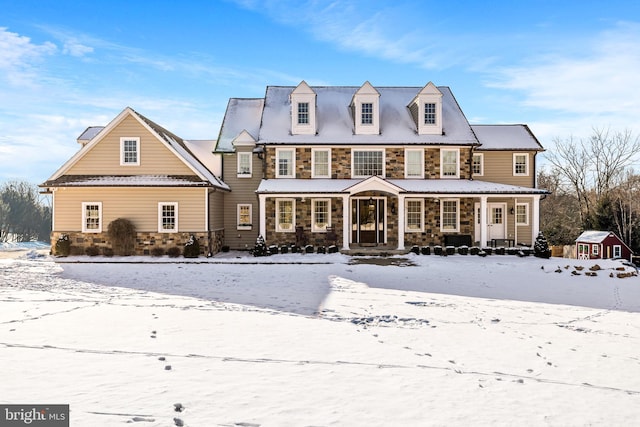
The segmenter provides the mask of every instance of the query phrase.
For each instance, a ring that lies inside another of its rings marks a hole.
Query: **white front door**
[[[506,203],[487,203],[487,212],[485,217],[487,222],[487,238],[490,242],[491,239],[504,239],[506,236]],[[480,203],[475,203],[475,241],[479,242],[480,238]],[[487,242],[480,242],[481,247],[489,243]]]

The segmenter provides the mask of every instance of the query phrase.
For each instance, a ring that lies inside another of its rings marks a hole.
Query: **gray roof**
[[[89,126],[77,139],[77,141],[89,142],[92,139],[103,129],[104,129],[104,126]]]
[[[530,150],[543,151],[543,148],[526,124],[513,124],[511,125],[470,125],[481,145],[477,149],[478,151],[489,150]]]
[[[231,98],[229,101],[215,151],[230,152],[234,151],[232,142],[244,129],[256,139],[258,139],[264,104],[264,98]]]

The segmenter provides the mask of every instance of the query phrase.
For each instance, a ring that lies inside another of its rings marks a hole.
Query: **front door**
[[[352,226],[352,242],[364,245],[372,245],[384,243],[385,221],[385,198],[363,198],[361,199],[352,199],[351,207],[352,209],[352,216],[351,220]]]
[[[506,209],[506,204],[502,203],[488,203],[486,216],[487,222],[487,238],[489,241],[493,239],[504,239],[506,236],[506,221],[505,217]],[[480,203],[475,203],[475,212],[476,216],[475,221],[475,240],[479,242],[480,240]],[[481,246],[487,243],[485,242],[481,242]]]

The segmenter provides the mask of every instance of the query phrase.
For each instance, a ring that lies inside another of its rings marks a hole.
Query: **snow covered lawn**
[[[101,258],[71,257],[59,263],[48,257],[31,256],[0,256],[0,403],[70,404],[72,426],[115,426],[129,423],[150,426],[328,426],[533,425],[637,425],[640,415],[640,278],[615,278],[620,262],[600,262],[596,278],[584,275],[595,262],[553,258],[549,260],[492,255],[486,258],[459,255],[447,257],[408,255],[408,262],[382,266],[340,255],[280,255],[258,259],[230,253],[194,262],[168,262],[169,258]]]

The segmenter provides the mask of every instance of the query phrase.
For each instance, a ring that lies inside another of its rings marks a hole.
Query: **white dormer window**
[[[352,99],[351,106],[354,122],[355,134],[360,135],[376,135],[380,133],[380,94],[369,82],[365,82],[355,93]]]
[[[372,125],[373,123],[373,103],[362,103],[361,106],[361,124],[366,125]]]
[[[409,106],[412,116],[416,124],[419,135],[437,135],[442,134],[443,129],[442,116],[442,101],[443,93],[430,81],[413,99]]]
[[[434,103],[425,103],[424,106],[424,124],[427,125],[434,125],[437,123],[436,120],[437,116],[436,111],[436,104]]]
[[[291,135],[315,135],[317,130],[316,115],[316,93],[306,82],[302,81],[291,93],[290,97],[291,105]]]

